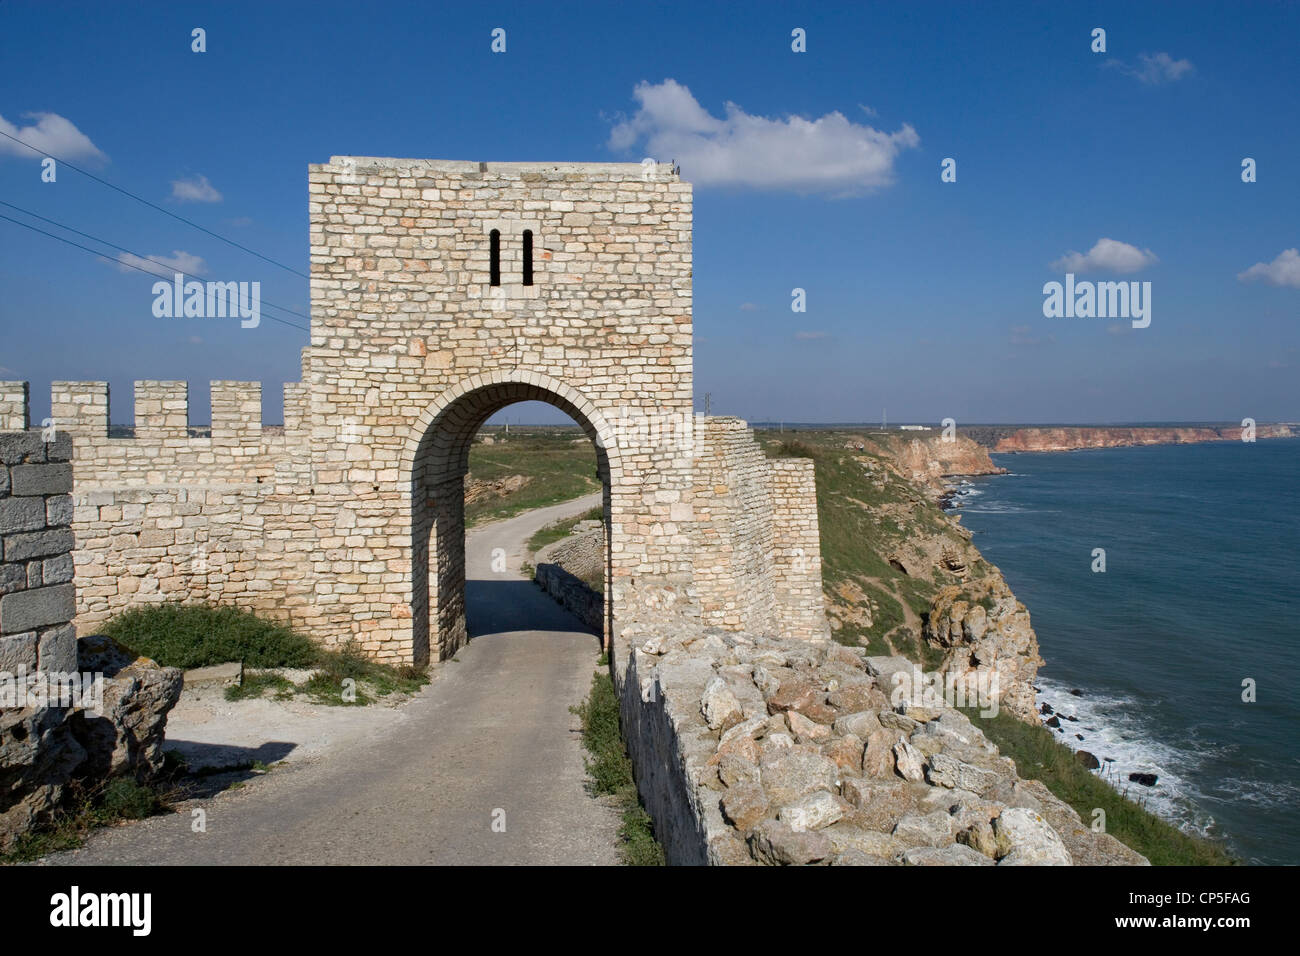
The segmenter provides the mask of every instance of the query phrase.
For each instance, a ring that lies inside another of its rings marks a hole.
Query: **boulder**
[[[1040,814],[1027,808],[1007,807],[991,822],[1000,865],[1072,865],[1072,859],[1061,838]]]
[[[0,710],[0,850],[8,850],[17,838],[35,826],[46,823],[63,802],[67,788],[76,769],[85,761],[86,752],[70,731],[66,719],[67,709],[42,706]]]
[[[1075,759],[1087,769],[1092,770],[1100,769],[1101,764],[1098,758],[1090,752],[1085,750],[1080,750],[1075,752]]]
[[[767,814],[769,809],[767,797],[761,786],[753,782],[744,782],[729,788],[721,799],[721,808],[726,819],[742,833],[750,832]]]
[[[769,737],[762,749],[760,760],[761,777],[764,787],[772,801],[780,805],[790,804],[807,794],[820,790],[834,790],[838,769],[834,762],[816,749],[801,745],[786,747],[768,747]]]
[[[777,815],[779,820],[795,831],[814,830],[822,829],[840,820],[844,815],[844,811],[837,799],[829,791],[817,791],[806,795],[795,802],[781,808]]]
[[[786,824],[776,820],[765,820],[756,827],[750,837],[751,853],[757,861],[770,865],[805,865],[826,859],[835,853],[830,839],[815,831],[796,831]]]
[[[922,754],[907,741],[901,741],[894,745],[893,750],[895,761],[895,769],[899,776],[911,781],[922,781],[924,773],[924,760]]]
[[[993,861],[983,854],[961,844],[956,844],[943,848],[922,847],[908,850],[903,853],[902,858],[903,865],[916,866],[972,866],[993,865]]]
[[[893,829],[892,834],[899,841],[912,846],[921,846],[942,847],[954,843],[948,814],[940,809],[928,814],[910,813],[902,817]]]
[[[706,685],[701,702],[701,712],[710,728],[715,730],[737,724],[743,719],[739,701],[725,680],[715,675]]]
[[[163,769],[163,745],[167,714],[180,698],[184,676],[179,669],[160,667],[151,659],[136,655],[107,637],[93,636],[80,639],[78,650],[78,667],[81,672],[104,675],[103,702],[100,714],[77,710],[69,717],[73,733],[87,752],[87,761],[78,773],[95,779],[129,774],[143,782]]]

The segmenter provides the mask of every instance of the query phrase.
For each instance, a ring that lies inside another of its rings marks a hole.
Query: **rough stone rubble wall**
[[[72,504],[71,442],[67,437],[46,443],[37,432],[0,432],[0,671],[12,675],[22,672],[66,673],[76,670],[76,635],[71,622],[76,608],[73,559]]]
[[[1111,836],[1096,832],[1038,781],[1020,780],[1015,767],[963,714],[934,697],[897,697],[900,674],[921,688],[916,666],[900,658],[865,658],[865,652],[825,641],[803,641],[710,629],[664,630],[634,648],[625,670],[615,670],[623,727],[638,787],[670,864],[995,865],[1143,865],[1147,860]]]

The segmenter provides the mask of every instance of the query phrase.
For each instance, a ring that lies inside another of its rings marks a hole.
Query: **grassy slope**
[[[880,454],[843,448],[844,436],[826,432],[786,441],[761,432],[759,436],[769,454],[811,457],[815,462],[824,587],[828,602],[843,606],[854,602],[851,596],[857,587],[871,598],[875,609],[870,627],[844,616],[833,636],[843,644],[866,646],[871,654],[899,654],[935,667],[938,661],[934,652],[920,640],[919,621],[928,610],[938,586],[895,570],[886,559],[893,547],[918,530],[935,535],[945,532],[941,512],[926,503],[917,488],[891,472]],[[885,512],[885,505],[908,516],[905,520]],[[955,575],[941,583],[957,583]]]
[[[466,527],[482,522],[510,517],[526,511],[559,503],[599,490],[601,485],[596,472],[596,458],[594,446],[578,428],[537,428],[512,431],[508,437],[499,429],[483,429],[494,437],[494,444],[474,443],[469,456],[469,476],[487,481],[521,474],[532,479],[519,490],[508,495],[481,500],[465,507]]]

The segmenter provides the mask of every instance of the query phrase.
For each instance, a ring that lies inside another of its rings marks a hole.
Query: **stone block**
[[[64,624],[72,620],[76,613],[74,584],[62,584],[53,586],[15,592],[0,597],[0,634],[13,634],[57,624]]]
[[[243,676],[243,665],[239,662],[232,662],[206,667],[191,669],[183,673],[184,688],[188,690],[206,687],[217,687],[238,686],[242,684]]]
[[[75,536],[69,528],[14,534],[4,538],[4,562],[10,562],[55,556],[71,551],[75,544]]]
[[[51,528],[68,527],[72,524],[74,513],[74,507],[71,495],[57,495],[46,498],[46,525]]]
[[[69,673],[77,670],[77,639],[75,626],[70,623],[48,629],[40,633],[38,645],[38,668],[45,673]]]
[[[0,672],[15,674],[20,668],[24,668],[29,672],[34,672],[37,664],[37,636],[35,631],[0,637]]]
[[[40,432],[28,431],[29,432],[6,433],[0,434],[0,463],[7,465],[14,465],[30,461],[45,461],[45,443],[42,443]]]
[[[0,500],[0,535],[7,535],[41,529],[46,526],[46,512],[44,499],[40,497],[12,497]]]
[[[44,584],[48,585],[66,583],[72,581],[74,576],[74,562],[72,554],[65,554],[55,557],[45,559],[42,564],[42,579]]]
[[[54,463],[15,465],[11,471],[11,477],[13,488],[12,494],[16,496],[27,496],[69,494],[73,489],[73,473],[71,463]]]

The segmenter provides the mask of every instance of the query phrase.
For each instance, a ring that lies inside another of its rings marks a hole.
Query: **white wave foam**
[[[1061,731],[1053,731],[1060,741],[1075,751],[1086,750],[1102,762],[1102,768],[1094,772],[1118,791],[1186,831],[1206,835],[1213,830],[1216,820],[1199,804],[1207,797],[1189,781],[1206,755],[1204,751],[1176,747],[1153,737],[1145,727],[1141,703],[1134,699],[1097,693],[1085,689],[1084,696],[1072,695],[1069,686],[1041,677],[1037,681],[1040,691],[1037,698],[1039,705],[1046,702],[1060,718]],[[1129,780],[1129,773],[1157,773],[1157,783],[1149,788]],[[1085,740],[1078,740],[1075,734],[1082,734]]]

